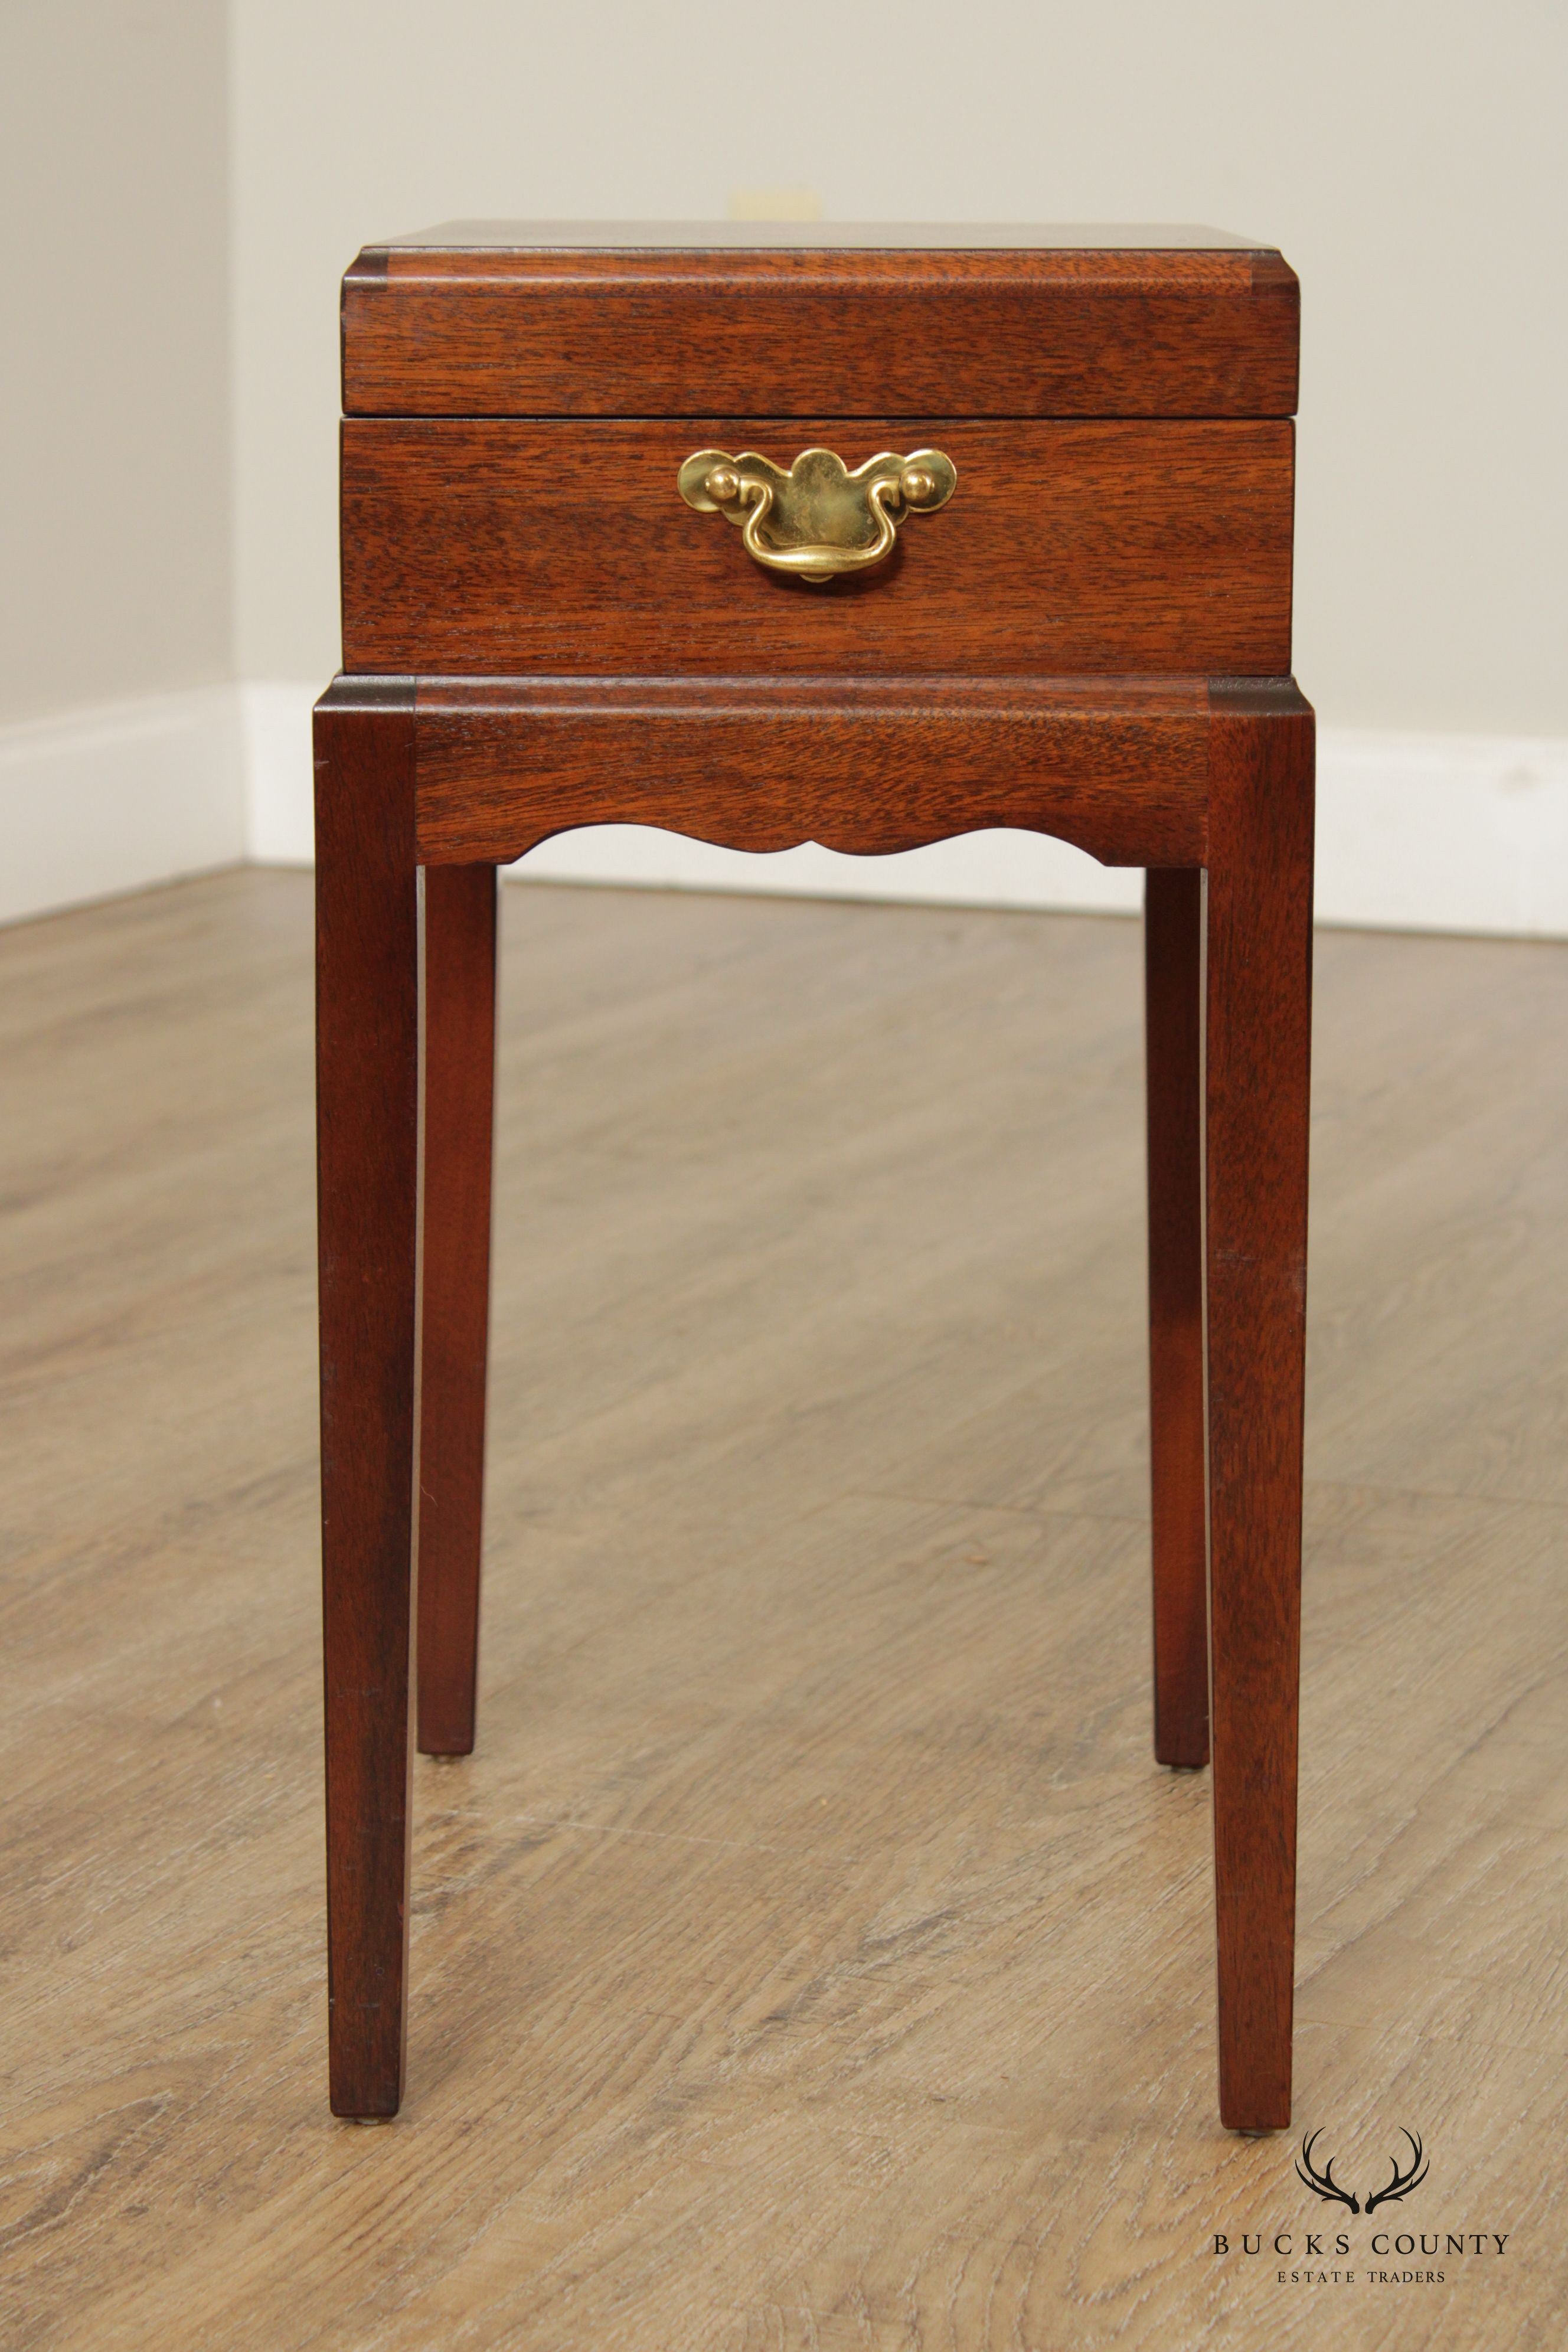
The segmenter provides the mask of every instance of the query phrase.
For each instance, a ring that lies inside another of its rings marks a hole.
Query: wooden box
[[[625,229],[459,225],[363,252],[343,282],[343,667],[351,672],[487,676],[1282,674],[1289,670],[1293,433],[1298,336],[1298,281],[1277,252],[1204,231]],[[939,446],[957,467],[958,488],[942,513],[903,535],[889,562],[821,592],[744,561],[731,533],[697,518],[676,492],[677,471],[693,449],[758,450],[784,465],[815,444],[856,466],[880,450]]]

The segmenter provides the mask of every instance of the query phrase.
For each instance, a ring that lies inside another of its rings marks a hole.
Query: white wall
[[[808,184],[835,219],[1184,220],[1232,226],[1279,243],[1305,286],[1297,667],[1331,726],[1568,735],[1563,566],[1568,494],[1562,412],[1568,346],[1563,270],[1568,11],[1555,0],[805,0],[742,8],[710,0],[577,0],[569,7],[496,0],[237,0],[234,16],[238,647],[246,676],[325,677],[336,660],[334,496],[338,275],[360,243],[449,216],[699,217],[721,214],[734,187]]]
[[[32,719],[86,705],[225,679],[231,672],[231,494],[226,21],[223,0],[7,0],[0,19],[0,362],[5,377],[0,465],[0,720]]]
[[[73,895],[73,828],[97,826],[121,778],[108,700],[161,774],[147,727],[160,710],[169,732],[167,803],[206,857],[237,834],[240,761],[246,761],[251,853],[290,856],[309,846],[304,707],[337,662],[334,499],[338,277],[362,242],[453,215],[687,216],[719,214],[737,188],[812,186],[830,218],[1202,219],[1279,241],[1305,285],[1296,667],[1326,724],[1321,904],[1338,919],[1568,930],[1568,678],[1563,663],[1568,480],[1563,430],[1565,11],[1557,0],[1254,0],[1058,1],[811,0],[739,10],[707,0],[16,0],[3,10],[13,267],[22,287],[6,313],[20,383],[6,459],[13,589],[0,656],[12,666],[0,715],[31,722],[0,738],[0,810],[39,832],[26,903]],[[741,869],[648,837],[563,841],[535,855],[552,868],[1061,900],[1127,888],[1049,845],[918,853],[921,865],[825,866],[826,852]],[[217,815],[189,804],[205,758]],[[220,710],[205,682],[226,673],[237,686]],[[165,698],[176,687],[204,697],[180,717]],[[761,61],[765,102],[743,100]]]
[[[708,0],[579,0],[571,9],[497,0],[237,1],[234,20],[238,648],[244,674],[275,681],[323,679],[336,662],[334,496],[338,273],[361,243],[448,216],[714,216],[737,188],[809,185],[833,219],[1196,219],[1278,241],[1305,284],[1296,667],[1325,724],[1319,904],[1328,919],[1456,928],[1568,929],[1568,619],[1561,551],[1568,538],[1561,230],[1567,192],[1561,112],[1568,11],[1540,0],[1294,0],[1009,4],[1011,0],[805,0],[740,10]],[[548,844],[529,864],[564,876],[1099,905],[1134,904],[1137,886],[1052,843],[993,839],[866,864],[811,849],[761,862],[622,830]],[[305,802],[269,771],[262,839],[307,845]],[[763,103],[742,101],[764,60]]]
[[[0,446],[0,919],[235,859],[245,842],[237,726],[228,681],[233,663],[226,10],[222,0],[8,0],[0,14],[0,359],[5,374]]]

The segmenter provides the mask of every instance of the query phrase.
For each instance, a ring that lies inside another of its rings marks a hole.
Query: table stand
[[[406,601],[442,663],[375,669],[400,589],[355,590],[366,548],[386,567],[389,535],[345,439],[346,629],[367,651],[316,711],[321,1403],[331,2105],[342,2116],[390,2116],[402,2096],[406,2004],[411,1621],[417,1589],[418,1745],[430,1754],[466,1754],[474,1745],[489,1245],[497,868],[564,827],[638,821],[743,851],[812,842],[871,856],[997,825],[1053,834],[1110,864],[1145,867],[1155,1756],[1170,1766],[1205,1765],[1213,1760],[1222,2119],[1241,2131],[1284,2127],[1290,2107],[1312,849],[1313,718],[1288,674],[1194,672],[1182,663],[1025,671],[971,656],[934,667],[913,600],[941,580],[942,515],[913,525],[906,595],[899,572],[820,589],[756,572],[722,523],[680,511],[670,465],[648,471],[647,563],[687,564],[699,592],[752,600],[735,630],[755,667],[563,673],[497,650],[485,629],[530,630],[535,607],[478,604],[466,669],[451,652],[473,554],[445,552],[447,593]],[[462,522],[459,462],[479,447],[492,521],[508,447],[500,427],[427,424],[399,498],[444,498]],[[974,533],[989,512],[976,431],[958,457],[950,545],[958,566],[966,488]],[[474,274],[421,265],[409,283],[462,320]],[[865,646],[904,594],[917,660]],[[596,588],[607,631],[644,626],[612,579]],[[434,383],[442,418],[471,394],[455,322],[456,379]],[[791,633],[810,630],[840,667],[805,667]],[[1118,464],[1149,425],[1099,426]],[[1173,654],[1204,653],[1217,623],[1200,614]],[[400,581],[425,558],[411,530],[397,541]],[[679,418],[662,436],[678,457],[696,436]]]

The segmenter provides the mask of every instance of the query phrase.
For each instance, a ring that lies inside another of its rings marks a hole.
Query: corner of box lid
[[[364,247],[343,274],[342,288],[345,297],[350,290],[384,283],[388,274],[390,256],[389,248],[384,246]]]

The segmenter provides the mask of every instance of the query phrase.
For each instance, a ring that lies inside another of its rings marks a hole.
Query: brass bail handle
[[[699,512],[719,512],[742,530],[742,544],[754,561],[769,569],[817,583],[878,564],[892,551],[900,526],[911,513],[931,513],[947,503],[956,486],[956,468],[942,451],[923,448],[908,456],[880,452],[852,471],[830,449],[813,447],[800,453],[787,470],[754,451],[733,456],[714,448],[697,451],[679,469],[678,487],[685,501]]]

